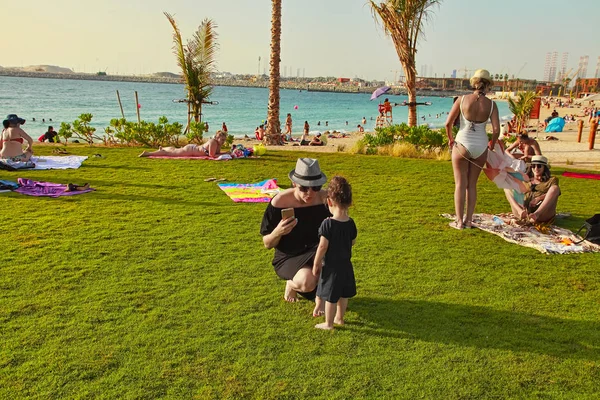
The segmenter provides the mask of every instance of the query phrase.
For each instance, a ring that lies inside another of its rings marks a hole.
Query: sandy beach
[[[575,118],[585,120],[580,143],[577,142],[577,132],[578,126],[577,122],[568,122],[565,126],[564,131],[559,133],[545,133],[541,127],[535,132],[531,132],[530,136],[538,140],[542,152],[550,161],[552,165],[577,169],[600,171],[600,136],[597,136],[594,150],[588,150],[589,123],[587,117],[583,118]],[[275,150],[321,152],[329,152],[348,151],[365,134],[357,132],[350,132],[346,138],[328,138],[326,146],[301,146],[291,143],[281,146],[268,146],[268,150]],[[557,111],[561,117],[568,114],[583,115],[581,110],[583,106],[573,107],[551,107],[550,109],[542,108],[540,118],[540,123],[551,114],[553,110]],[[259,143],[256,139],[245,139],[245,146],[252,146]],[[530,125],[534,130],[538,120],[531,120]],[[553,136],[559,140],[546,140],[546,136]],[[489,124],[488,130],[492,128]],[[395,121],[399,123],[404,121]]]

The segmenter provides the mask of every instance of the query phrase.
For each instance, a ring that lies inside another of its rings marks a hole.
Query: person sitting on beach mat
[[[558,199],[561,193],[557,177],[551,175],[548,159],[541,155],[536,155],[532,157],[531,164],[527,171],[530,181],[525,185],[529,188],[525,194],[524,203],[520,204],[515,200],[511,189],[505,189],[505,193],[511,207],[513,215],[520,220],[527,221],[535,225],[551,225],[555,219]]]
[[[138,157],[147,157],[151,156],[160,157],[210,157],[212,158],[221,155],[221,149],[227,138],[227,134],[219,130],[214,137],[202,145],[192,144],[188,144],[181,148],[171,147],[159,147],[159,150],[153,151],[143,151]]]
[[[323,146],[324,144],[322,140],[321,139],[321,133],[316,133],[318,134],[314,137],[313,138],[309,144],[311,146]]]

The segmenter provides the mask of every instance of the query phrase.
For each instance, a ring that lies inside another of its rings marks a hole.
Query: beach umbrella
[[[373,100],[384,94],[390,90],[391,88],[388,86],[384,86],[382,87],[377,89],[373,92],[371,97],[370,100]]]

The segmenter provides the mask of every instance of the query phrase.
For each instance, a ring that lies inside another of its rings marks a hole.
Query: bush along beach
[[[439,158],[448,148],[448,139],[444,129],[433,129],[425,125],[411,127],[404,123],[397,125],[393,125],[388,127],[376,128],[374,134],[365,134],[364,138],[359,140],[351,150],[352,153],[373,154],[382,154],[413,158]]]

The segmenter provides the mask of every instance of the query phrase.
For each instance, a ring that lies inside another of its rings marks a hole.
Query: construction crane
[[[468,74],[474,70],[470,69],[467,69],[466,65],[464,68],[456,70],[459,72],[464,71],[463,78],[466,79],[468,78]]]
[[[398,72],[400,72],[400,76],[402,79],[403,70],[390,70],[390,72],[394,72],[395,76],[394,74],[394,83],[399,83],[398,78],[397,80],[397,76]]]
[[[526,61],[516,74],[516,75],[518,79],[519,75],[523,69],[527,64],[527,63]]]
[[[575,72],[571,72],[574,70],[573,69],[572,67],[567,73],[566,72],[562,79],[562,84],[563,84],[559,89],[558,95],[560,98],[562,90],[564,89],[564,93],[566,93],[567,88],[574,77],[580,72],[581,68],[580,66]]]

